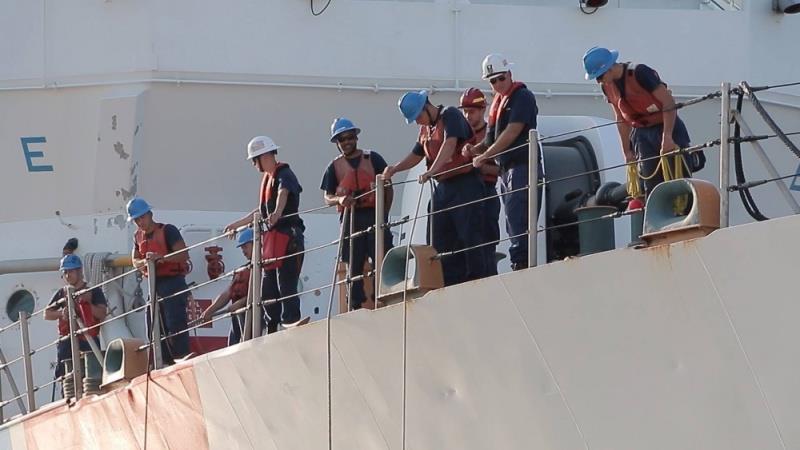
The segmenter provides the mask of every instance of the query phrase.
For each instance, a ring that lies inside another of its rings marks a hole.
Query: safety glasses
[[[494,85],[495,84],[498,82],[502,82],[506,80],[506,76],[502,75],[497,77],[489,79],[490,84]]]
[[[342,143],[349,141],[353,141],[357,139],[357,137],[355,133],[346,133],[348,134],[344,134],[337,137],[337,142]]]

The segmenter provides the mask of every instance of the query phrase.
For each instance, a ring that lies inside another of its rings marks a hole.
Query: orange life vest
[[[512,85],[507,94],[498,94],[494,95],[492,103],[490,107],[488,122],[488,126],[495,126],[500,113],[505,109],[511,96],[519,89],[526,87],[524,83],[518,82],[513,82]]]
[[[426,157],[426,164],[429,170],[438,155],[444,143],[444,125],[441,119],[441,108],[436,123],[432,126],[421,126],[419,134],[418,141],[422,146]],[[452,157],[441,169],[440,172],[448,172],[435,178],[439,181],[445,180],[452,177],[470,172],[472,168],[470,164],[471,158],[462,155],[462,149],[469,141],[464,141],[457,144]],[[460,166],[466,166],[456,170],[448,171]]]
[[[163,256],[170,253],[167,243],[164,230],[164,224],[156,223],[155,228],[150,237],[141,229],[136,231],[135,236],[137,251],[140,256],[144,257],[150,252]],[[189,266],[188,262],[181,262],[161,260],[156,263],[156,277],[165,277],[186,275],[189,271]],[[147,270],[145,265],[143,273],[147,277]]]
[[[269,202],[277,197],[277,186],[274,186],[275,178],[273,175],[278,173],[279,170],[284,167],[289,167],[286,163],[279,162],[276,166],[275,170],[271,173],[265,171],[263,175],[260,191],[260,203],[262,210],[262,216],[266,218],[266,213],[270,211],[264,209],[269,208]]]
[[[358,195],[362,193],[367,192],[374,188],[375,184],[375,171],[370,156],[370,150],[364,150],[359,158],[359,163],[358,167],[354,169],[346,158],[342,154],[333,160],[333,165],[338,185],[335,194],[340,196],[353,194]],[[372,192],[359,198],[356,204],[356,208],[374,208],[375,204],[375,193]],[[341,212],[344,208],[340,205],[336,208]]]
[[[637,80],[635,74],[635,64],[626,63],[623,78],[625,93],[621,94],[615,82],[601,85],[608,102],[616,106],[624,119],[630,126],[637,128],[647,127],[663,123],[662,104],[652,93],[647,91]]]
[[[93,314],[92,309],[92,291],[89,291],[75,298],[75,302],[77,306],[77,312],[83,323],[86,327],[90,327],[98,323]],[[69,321],[59,317],[58,324],[59,336],[67,336],[70,332]],[[95,337],[99,335],[100,327],[96,327],[88,330],[87,332],[90,336]],[[78,334],[79,339],[86,340],[85,334]],[[67,308],[66,304],[64,304],[63,308]]]
[[[492,159],[489,159],[480,167],[481,177],[485,183],[492,184],[496,183],[498,176],[494,171],[490,171],[492,166],[497,166],[496,162]],[[474,135],[470,142],[471,144],[476,145],[482,142],[486,135],[488,126],[485,124],[483,128],[477,131],[473,130]]]
[[[235,301],[247,296],[249,289],[251,269],[248,268],[236,273],[235,274],[230,286],[231,301]]]
[[[287,250],[290,237],[288,234],[272,229],[262,234],[262,259],[279,258],[285,256]],[[274,210],[277,196],[277,186],[275,186],[275,174],[284,167],[289,167],[284,163],[278,163],[275,169],[272,173],[268,172],[264,172],[260,192],[260,205],[262,216],[266,218],[269,211]],[[283,259],[262,265],[265,270],[273,270],[281,267],[283,263]]]

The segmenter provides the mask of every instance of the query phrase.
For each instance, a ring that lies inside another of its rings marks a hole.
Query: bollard
[[[611,217],[601,219],[601,217],[617,212],[617,208],[610,206],[589,206],[587,207],[577,208],[575,212],[578,218],[579,224],[580,254],[582,256],[609,250],[615,249],[614,219]]]

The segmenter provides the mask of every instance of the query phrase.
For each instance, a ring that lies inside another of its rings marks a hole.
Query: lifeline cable
[[[401,430],[402,434],[401,443],[401,449],[406,450],[407,406],[407,323],[408,307],[407,303],[408,277],[408,263],[410,256],[410,250],[419,213],[419,209],[422,198],[423,189],[420,188],[415,210],[415,213],[406,247],[403,284],[403,328],[402,351],[402,411]]]
[[[728,189],[730,192],[737,191],[744,189],[748,189],[754,187],[760,186],[767,183],[773,182],[795,177],[800,177],[800,172],[792,174],[766,179],[756,181],[748,182],[742,185],[729,186]]]
[[[791,83],[787,83],[775,85],[769,85],[754,87],[750,87],[751,92],[757,92],[765,90],[773,89],[777,88],[794,86],[799,85],[800,85],[800,82],[789,82]]]
[[[338,241],[338,248],[334,260],[333,279],[329,298],[327,314],[326,327],[327,359],[327,384],[328,430],[328,449],[332,450],[332,382],[331,331],[331,316],[337,273],[337,268],[342,250],[342,244],[344,239],[345,227],[345,223],[343,219],[340,225],[340,233]],[[345,210],[344,215],[350,211]],[[354,247],[350,242],[350,248]],[[352,210],[354,208],[347,208]]]

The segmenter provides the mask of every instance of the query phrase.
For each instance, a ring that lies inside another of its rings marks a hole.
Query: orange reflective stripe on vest
[[[363,152],[359,157],[359,164],[357,168],[353,168],[347,159],[341,155],[332,161],[338,185],[336,191],[336,196],[351,195],[356,196],[369,191],[373,189],[376,174],[370,156],[369,150]],[[373,208],[375,205],[375,193],[372,192],[359,198],[356,204],[356,208]],[[337,208],[341,212],[344,208],[339,205]]]
[[[488,122],[488,126],[496,126],[499,115],[506,107],[510,98],[518,89],[526,87],[524,83],[518,82],[513,82],[512,85],[507,94],[496,94],[493,98],[489,113]]]
[[[444,125],[442,120],[438,120],[434,126],[421,126],[418,141],[423,147],[426,158],[426,163],[429,170],[438,155],[444,143]],[[443,166],[440,172],[448,172],[434,177],[440,181],[462,174],[469,173],[473,168],[469,165],[471,158],[462,155],[462,150],[468,141],[464,141],[457,144],[450,161]],[[450,171],[450,170],[460,166],[466,166],[459,169]],[[441,109],[438,117],[441,119]]]
[[[647,91],[637,80],[635,74],[635,64],[627,63],[624,72],[624,95],[621,94],[615,82],[602,85],[608,102],[616,106],[622,116],[623,120],[633,127],[640,128],[663,123],[662,104],[652,93]]]
[[[142,257],[146,257],[147,254],[151,252],[163,256],[170,253],[165,236],[164,229],[164,224],[156,223],[155,228],[150,237],[148,237],[143,230],[137,230],[135,234],[135,240],[138,254]],[[167,276],[173,276],[184,275],[188,273],[188,264],[184,262],[162,261],[157,262],[156,269],[156,277]],[[147,270],[145,266],[143,273],[147,277]]]

